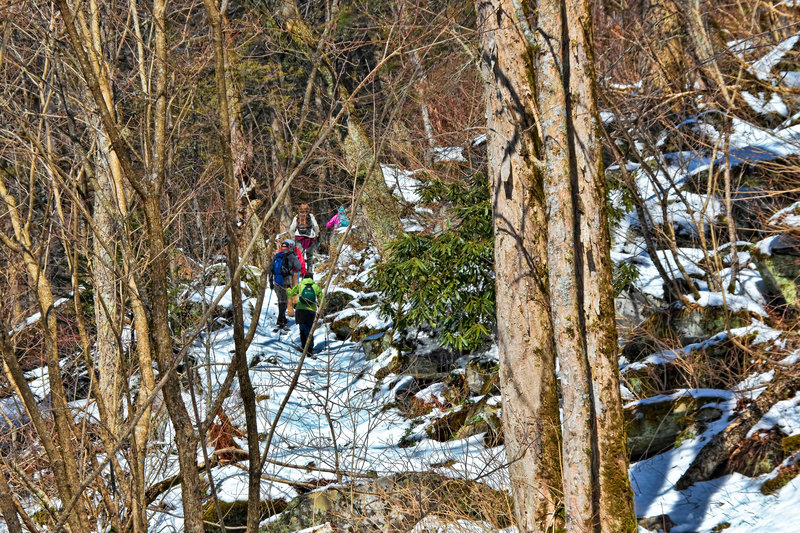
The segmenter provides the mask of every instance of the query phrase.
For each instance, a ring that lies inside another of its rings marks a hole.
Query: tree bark
[[[594,504],[601,531],[611,533],[637,531],[637,525],[628,473],[628,465],[618,366],[618,345],[613,288],[613,267],[610,256],[611,239],[606,208],[606,186],[602,161],[600,120],[598,112],[591,3],[587,0],[577,0],[567,3],[566,13],[570,47],[569,99],[571,128],[570,146],[574,159],[572,171],[577,179],[576,213],[580,237],[576,257],[579,269],[578,282],[582,291],[583,332],[593,394],[591,400],[594,421],[593,474],[596,481]]]
[[[570,78],[569,41],[564,3],[560,0],[539,0],[536,27],[535,85],[541,125],[544,185],[548,219],[547,227],[548,267],[554,340],[559,363],[561,385],[563,442],[562,455],[566,530],[571,531],[592,531],[595,518],[593,501],[592,468],[594,457],[591,398],[591,379],[585,352],[580,287],[576,282],[580,267],[578,214],[574,198],[577,193],[578,183],[571,167],[573,161],[570,145],[568,86]]]
[[[247,360],[242,304],[241,277],[239,271],[239,253],[237,229],[237,214],[236,197],[238,189],[233,158],[231,132],[231,118],[229,110],[226,74],[226,52],[223,39],[222,18],[213,0],[203,0],[208,15],[214,53],[219,115],[221,154],[223,160],[225,195],[225,220],[228,245],[228,271],[231,278],[231,287],[234,335],[234,355],[247,429],[248,453],[248,484],[247,533],[257,533],[261,515],[260,494],[261,480],[260,455],[255,393],[249,375]]]
[[[478,0],[476,4],[480,34],[487,109],[489,175],[493,193],[498,339],[504,432],[519,531],[535,532],[555,529],[562,491],[559,461],[560,429],[555,370],[555,352],[548,291],[546,221],[542,177],[531,157],[539,150],[534,120],[534,103],[530,77],[534,70],[531,46],[507,17],[515,11],[511,0]]]

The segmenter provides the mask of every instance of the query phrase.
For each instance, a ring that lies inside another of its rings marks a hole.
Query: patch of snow
[[[762,91],[756,96],[747,91],[742,91],[741,94],[746,103],[757,113],[765,115],[771,114],[775,114],[786,117],[789,113],[788,107],[786,105],[777,93],[771,93],[768,101]]]
[[[768,221],[769,224],[778,226],[795,227],[800,227],[800,202],[795,202],[789,206],[778,211],[771,216]]]
[[[394,165],[381,164],[381,169],[388,188],[394,195],[409,203],[418,203],[421,199],[417,190],[420,183],[414,176],[417,172],[416,170],[412,171],[402,169]]]
[[[779,63],[783,58],[796,44],[800,35],[796,34],[786,39],[780,43],[774,48],[760,59],[754,62],[751,66],[752,71],[758,79],[764,81],[770,78],[770,73],[773,67]]]
[[[433,160],[437,162],[465,162],[466,160],[463,154],[463,147],[435,147],[433,150]]]
[[[777,403],[763,416],[759,422],[752,427],[748,433],[748,437],[760,430],[767,430],[776,427],[782,430],[786,435],[790,436],[800,434],[800,391],[798,391],[794,397]]]

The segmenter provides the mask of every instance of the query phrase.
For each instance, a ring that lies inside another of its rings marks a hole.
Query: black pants
[[[304,348],[305,346],[315,318],[315,312],[313,311],[302,309],[296,309],[295,318],[296,323],[297,323],[300,335],[300,349]],[[308,350],[309,354],[313,353],[313,339]]]

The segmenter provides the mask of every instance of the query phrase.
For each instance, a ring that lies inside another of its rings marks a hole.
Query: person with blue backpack
[[[278,305],[277,329],[281,329],[288,330],[287,326],[288,322],[286,316],[288,301],[287,288],[292,286],[295,273],[299,274],[303,269],[294,251],[293,241],[287,239],[282,243],[280,251],[275,254],[272,259],[269,266],[269,281],[270,287],[275,293],[277,297]]]
[[[289,297],[299,296],[295,311],[295,320],[298,326],[300,337],[300,342],[299,349],[303,350],[307,341],[313,325],[317,310],[318,304],[322,297],[322,291],[319,285],[314,282],[312,273],[306,273],[301,281],[295,286],[287,290]],[[312,355],[314,351],[313,340],[308,349],[308,354]]]

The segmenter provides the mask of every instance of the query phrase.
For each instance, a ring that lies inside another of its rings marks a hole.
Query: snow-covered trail
[[[289,501],[297,495],[292,482],[340,481],[371,474],[435,470],[437,465],[447,465],[441,472],[452,476],[480,478],[497,486],[505,486],[504,472],[496,470],[504,459],[502,448],[486,449],[480,436],[459,441],[439,442],[426,439],[412,447],[400,449],[397,445],[408,431],[409,421],[391,406],[396,394],[409,384],[410,378],[388,376],[380,386],[374,377],[381,358],[368,362],[360,344],[337,340],[324,323],[320,322],[314,334],[315,355],[303,360],[296,385],[290,394],[290,385],[300,363],[299,333],[293,319],[289,318],[289,332],[273,331],[277,311],[274,295],[268,294],[252,344],[247,351],[251,377],[257,398],[258,428],[263,454],[268,435],[282,402],[291,394],[276,426],[263,473],[262,499]],[[232,328],[223,328],[197,344],[194,355],[204,390],[219,390],[234,352]],[[217,467],[211,470],[220,501],[247,500],[247,464],[243,462]],[[180,487],[175,487],[159,503],[165,510],[152,512],[151,531],[181,531]],[[245,430],[244,415],[236,382],[231,394],[222,407],[237,428]],[[161,472],[170,475],[177,473],[177,461]],[[201,414],[207,406],[206,395],[197,401]],[[237,437],[236,443],[247,450],[246,439]],[[244,308],[255,303],[248,299]]]

